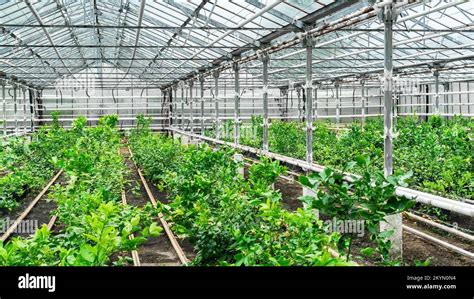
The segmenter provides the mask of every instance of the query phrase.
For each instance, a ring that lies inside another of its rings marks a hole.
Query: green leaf
[[[83,244],[80,248],[80,254],[83,259],[88,262],[91,263],[94,261],[95,256],[95,252],[94,248],[87,244]]]
[[[372,256],[375,252],[374,248],[368,247],[363,249],[359,252],[363,255],[368,257]]]
[[[368,166],[370,164],[370,160],[368,156],[364,156],[360,155],[358,157],[357,155],[354,159],[357,164],[357,165],[362,166]]]
[[[304,176],[299,176],[299,182],[303,185],[311,188],[312,187],[314,186],[310,181],[308,177]]]
[[[99,239],[95,236],[91,234],[84,233],[84,236],[90,240],[91,240],[97,243],[99,242]]]
[[[149,231],[150,235],[154,237],[155,237],[159,236],[163,229],[163,228],[159,226],[154,222],[150,225]]]
[[[130,224],[133,226],[137,226],[139,224],[140,220],[140,215],[137,215],[135,216],[131,219]]]

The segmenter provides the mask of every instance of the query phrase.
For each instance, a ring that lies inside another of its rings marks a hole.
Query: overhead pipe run
[[[453,1],[443,5],[437,6],[433,8],[428,9],[416,14],[406,16],[399,19],[400,23],[419,17],[443,10],[447,9],[468,1],[466,0],[462,0],[460,1]],[[315,45],[315,48],[321,48],[334,43],[344,40],[353,38],[360,35],[365,32],[356,32],[351,34],[343,36],[327,41]],[[444,32],[442,33],[428,34],[395,43],[394,46],[408,43],[413,42],[424,40],[428,38],[433,38],[449,34],[449,32]],[[365,53],[367,53],[371,50],[369,46],[359,51],[351,52],[340,55],[333,57],[333,59],[337,59],[349,56],[358,55]],[[278,59],[291,57],[295,55],[302,54],[304,50],[294,51],[284,55],[278,57]],[[332,80],[344,77],[345,76],[333,76],[326,79],[332,79]],[[382,24],[374,28],[377,30],[383,29],[384,25]],[[305,66],[303,64],[291,66],[297,68]],[[312,63],[319,63],[325,60],[318,59]],[[365,67],[376,64],[372,63],[364,66]],[[467,26],[462,25],[458,28],[463,28]],[[281,69],[278,71],[285,71],[285,69]],[[378,13],[376,11],[373,16],[374,16]],[[438,51],[433,51],[433,53],[440,52]],[[271,72],[275,73],[279,70]],[[419,55],[418,53],[413,56]],[[336,30],[344,29],[340,28]]]
[[[294,37],[290,39],[268,47],[261,50],[263,52],[270,54],[277,52],[283,49],[297,45],[303,41],[305,37],[310,36],[314,37],[321,36],[328,33],[360,22],[376,16],[375,10],[371,7],[366,7],[352,14],[350,14],[342,18],[330,23],[321,25],[305,32],[299,33]],[[238,59],[234,59],[234,61],[230,63],[226,63],[216,67],[211,70],[205,72],[205,74],[210,74],[213,70],[217,70],[221,71],[232,68],[232,64],[235,62],[242,64],[255,60],[258,60],[258,54],[256,53]],[[190,76],[190,79],[195,76]]]

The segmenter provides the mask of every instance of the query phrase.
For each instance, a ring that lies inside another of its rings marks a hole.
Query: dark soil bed
[[[195,254],[194,248],[189,239],[183,239],[177,238],[177,240],[187,258],[191,260],[196,256],[196,252]],[[163,204],[167,204],[169,203],[169,199],[166,193],[166,192],[161,191],[152,183],[148,181],[148,184],[151,191],[155,199]]]
[[[27,216],[22,220],[22,224],[18,227],[16,232],[11,235],[11,237],[19,236],[23,237],[27,237],[33,234],[36,229],[41,227],[44,224],[48,224],[52,216],[52,212],[56,209],[57,206],[55,202],[51,200],[50,193],[53,187],[58,184],[64,185],[66,182],[66,178],[63,172],[56,181],[36,204]],[[30,192],[19,207],[16,210],[7,216],[10,217],[10,223],[12,223],[27,207],[32,202],[39,192]],[[27,230],[20,229],[25,225],[25,229],[28,223],[29,229]]]
[[[284,208],[294,212],[297,208],[301,208],[303,206],[301,201],[297,198],[303,196],[302,186],[297,183],[291,182],[283,178],[279,178],[275,184],[275,189],[280,191],[282,195],[282,203]]]
[[[180,265],[179,259],[163,228],[162,233],[157,237],[149,238],[146,243],[142,244],[137,250],[142,266],[176,266]],[[139,176],[138,171],[134,163],[130,158],[129,153],[126,148],[121,150],[121,152],[124,156],[125,163],[130,170],[127,176],[127,183],[125,187],[125,193],[128,204],[139,207],[142,207],[150,202],[148,196]],[[165,198],[165,194],[159,191],[153,186],[150,183],[149,186],[156,200],[161,201]],[[157,217],[155,220],[158,225],[161,226],[161,221]]]

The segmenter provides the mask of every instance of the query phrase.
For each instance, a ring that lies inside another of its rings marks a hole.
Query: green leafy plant
[[[446,120],[438,116],[432,116],[425,122],[420,122],[416,116],[410,117],[399,117],[396,127],[396,136],[394,140],[394,169],[403,172],[413,171],[413,176],[407,182],[411,188],[442,195],[455,199],[462,198],[473,199],[474,193],[474,133],[474,119],[459,116]],[[352,161],[358,156],[369,156],[372,162],[370,166],[373,171],[383,170],[383,118],[368,118],[363,126],[357,121],[337,131],[329,122],[314,121],[313,138],[313,158],[316,163],[337,169],[341,169],[347,161]],[[269,139],[270,151],[291,157],[305,159],[306,143],[304,124],[299,122],[272,121],[269,131]],[[258,133],[253,140],[246,135],[241,136],[240,143],[256,147],[261,147],[262,126],[263,119],[253,116],[251,125]],[[357,174],[361,174],[364,170],[357,165],[351,170]],[[233,133],[233,123],[229,122],[223,125]],[[212,130],[207,132],[207,136],[214,136]],[[224,139],[232,141],[232,134]]]
[[[34,236],[26,238],[16,237],[4,244],[0,244],[0,265],[40,265],[81,266],[98,266],[110,264],[112,255],[134,250],[149,237],[160,235],[161,229],[154,220],[160,210],[147,205],[142,209],[121,205],[121,195],[125,183],[124,174],[126,170],[123,159],[119,153],[120,139],[115,126],[116,121],[114,117],[109,117],[99,121],[99,126],[85,129],[83,119],[78,119],[70,133],[75,139],[71,146],[61,155],[53,159],[56,166],[64,169],[67,185],[54,185],[49,196],[58,205],[54,213],[58,217],[60,232],[53,234],[44,226],[36,232]],[[134,234],[135,238],[131,239],[130,234]]]
[[[311,207],[319,210],[322,214],[342,220],[363,220],[372,240],[376,245],[376,249],[383,261],[389,259],[389,250],[391,246],[389,238],[394,231],[380,231],[379,226],[386,216],[403,212],[414,205],[415,201],[396,196],[395,191],[396,186],[404,186],[411,173],[386,177],[380,172],[371,172],[370,167],[370,158],[360,156],[353,162],[348,163],[343,167],[343,171],[337,171],[327,167],[322,172],[300,177],[301,184],[315,191],[316,196],[304,196],[300,199]],[[352,183],[344,179],[344,172],[349,171],[356,165],[365,170],[360,177],[352,177]],[[347,247],[347,256],[350,256],[353,234],[343,234],[338,247]],[[370,249],[365,249],[361,254],[370,255],[374,252]]]
[[[311,210],[301,209],[296,212],[288,212],[281,207],[281,194],[271,187],[277,177],[286,170],[276,162],[263,158],[261,163],[249,167],[249,181],[237,175],[238,164],[233,159],[234,151],[226,148],[216,150],[204,145],[183,146],[164,136],[142,131],[133,131],[128,141],[134,153],[134,158],[148,177],[163,190],[167,192],[170,203],[163,206],[163,212],[173,224],[172,228],[179,236],[188,238],[193,244],[197,254],[192,263],[198,265],[337,265],[348,264],[344,259],[333,257],[328,250],[336,247],[337,239],[336,234],[326,234],[322,222],[318,220]]]

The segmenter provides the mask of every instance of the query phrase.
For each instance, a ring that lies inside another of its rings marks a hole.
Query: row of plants
[[[58,170],[52,162],[53,157],[61,157],[61,153],[73,144],[76,137],[74,133],[65,130],[59,126],[57,114],[53,114],[54,120],[51,126],[43,126],[31,136],[31,143],[28,136],[13,137],[3,141],[0,147],[0,211],[6,213],[17,207],[22,199],[30,192],[36,192],[45,185],[47,181],[51,179],[54,173]]]
[[[474,199],[474,120],[459,116],[448,120],[438,116],[432,116],[426,121],[420,121],[417,116],[398,118],[395,129],[394,148],[393,154],[395,171],[401,173],[412,171],[413,175],[409,182],[409,186],[420,190],[454,198]],[[348,125],[338,131],[328,122],[316,121],[314,125],[313,142],[313,156],[315,163],[341,169],[348,161],[352,161],[358,156],[368,156],[372,161],[370,166],[372,170],[383,170],[383,118],[371,118],[366,121],[364,127],[358,121]],[[269,151],[292,157],[304,159],[306,151],[305,124],[300,122],[273,120],[269,129]],[[240,143],[261,148],[263,134],[261,117],[253,117],[250,125],[243,126]],[[232,141],[233,125],[229,122],[223,126],[226,133],[222,135],[224,140]],[[355,166],[353,172],[361,174],[365,169]],[[205,133],[209,136],[215,136],[214,131],[210,130]]]
[[[369,158],[360,158],[345,167],[346,172],[356,166],[365,169],[364,176],[350,184],[343,181],[341,172],[328,168],[320,175],[316,174],[301,178],[301,183],[317,192],[314,197],[303,197],[304,207],[293,212],[283,209],[281,193],[272,187],[279,175],[285,172],[285,168],[263,157],[260,162],[249,167],[247,179],[236,173],[241,164],[233,160],[234,150],[227,148],[213,149],[204,144],[184,146],[171,138],[151,132],[148,128],[149,120],[139,116],[138,127],[129,136],[129,143],[134,153],[135,162],[144,170],[145,174],[160,189],[167,192],[171,203],[163,206],[163,211],[172,224],[172,228],[178,236],[188,238],[194,246],[198,256],[192,262],[198,265],[351,265],[352,250],[351,246],[352,236],[330,231],[314,212],[315,207],[327,215],[350,220],[361,220],[367,223],[373,247],[365,248],[356,254],[376,255],[379,262],[390,263],[388,256],[392,231],[379,232],[378,226],[385,216],[406,210],[413,205],[412,201],[394,196],[395,187],[405,181],[410,175],[385,178],[381,172],[372,173],[369,169]],[[342,255],[336,258],[330,254],[329,247],[338,250]]]
[[[115,127],[118,121],[117,116],[106,116],[100,120],[98,126],[93,128],[86,128],[86,120],[83,116],[75,120],[70,133],[76,137],[75,142],[59,156],[51,159],[54,167],[63,169],[66,183],[54,185],[49,195],[49,199],[55,202],[57,207],[53,214],[59,216],[55,232],[51,232],[44,225],[29,237],[15,237],[4,244],[0,244],[0,265],[48,265],[71,266],[96,266],[125,263],[130,255],[128,252],[145,242],[147,237],[160,235],[161,229],[152,219],[159,211],[148,205],[142,209],[121,204],[121,196],[125,182],[124,176],[127,170],[122,157],[119,152],[121,136]],[[128,239],[132,233],[136,236],[133,240]]]

